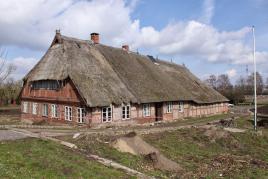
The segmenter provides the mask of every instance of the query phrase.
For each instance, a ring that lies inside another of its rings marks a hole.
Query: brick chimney
[[[56,32],[56,43],[62,43],[62,41],[61,34],[59,29],[57,29]]]
[[[91,40],[92,40],[94,44],[99,44],[99,33],[94,33],[96,32],[92,33],[91,34]]]
[[[128,52],[129,50],[129,45],[122,45],[122,49]]]

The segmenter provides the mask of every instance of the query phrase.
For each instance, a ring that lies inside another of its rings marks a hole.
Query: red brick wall
[[[38,89],[32,89],[30,85],[30,83],[26,83],[23,88],[22,91],[21,96],[21,100],[33,100],[38,101],[36,100],[45,101],[57,101],[69,103],[69,102],[76,103],[81,103],[82,100],[75,87],[71,80],[66,80],[66,82],[64,86],[58,90],[54,90]]]
[[[24,120],[29,120],[39,122],[37,121],[42,121],[44,120],[48,122],[61,123],[66,123],[77,124],[78,120],[78,113],[77,111],[78,107],[82,107],[75,104],[65,104],[53,103],[49,103],[45,101],[41,102],[39,100],[37,101],[31,100],[33,101],[27,101],[28,103],[28,108],[27,113],[24,113],[23,110],[23,102],[25,101],[22,101],[21,110],[22,111],[21,115],[21,119]],[[66,121],[65,118],[65,106],[73,107],[72,108],[72,121]],[[58,111],[57,109],[58,115],[58,117],[54,118],[53,116],[52,118],[51,106],[52,104],[56,104],[58,107]],[[89,124],[91,121],[91,114],[89,108],[88,110],[87,108],[88,112],[85,118],[85,124]],[[43,116],[43,104],[48,104],[48,116]],[[33,104],[33,103],[37,103],[38,107],[37,108],[37,114],[33,114],[32,108]]]
[[[21,118],[35,121],[39,121],[44,120],[52,122],[71,123],[77,123],[77,108],[82,106],[86,106],[71,80],[66,80],[65,85],[58,90],[47,90],[41,89],[35,90],[30,88],[30,83],[26,83],[22,90],[21,97],[21,101],[29,101],[28,113],[22,113]],[[167,113],[167,103],[163,102],[163,113],[162,120],[170,121],[187,117],[198,117],[211,115],[216,114],[224,113],[228,112],[228,107],[227,103],[222,104],[218,103],[216,104],[198,105],[192,102],[188,102],[184,101],[183,104],[183,110],[181,113],[179,110],[179,102],[173,102],[173,108],[171,113]],[[135,123],[141,123],[152,122],[156,121],[155,111],[156,109],[154,103],[150,103],[150,116],[147,117],[143,116],[143,104],[131,104],[131,108],[130,113],[131,119],[125,120],[121,120],[121,106],[113,106],[113,118],[111,122],[114,123],[128,122],[131,121]],[[101,112],[102,108],[86,108],[87,111],[85,119],[85,124],[98,124],[102,123],[102,114]],[[65,106],[69,106],[72,107],[72,114],[73,118],[72,122],[66,121],[65,118]],[[57,118],[51,118],[51,104],[57,104],[59,117]],[[42,104],[48,104],[48,117],[42,116]],[[32,103],[38,103],[37,115],[32,114]]]

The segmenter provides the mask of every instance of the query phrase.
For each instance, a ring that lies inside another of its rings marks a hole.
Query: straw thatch
[[[111,104],[134,103],[142,103],[172,101],[192,101],[198,103],[211,103],[229,101],[216,91],[206,85],[197,78],[185,67],[172,63],[150,58],[139,54],[100,44],[93,44],[91,41],[75,39],[57,34],[51,46],[47,52],[37,65],[36,65],[23,80],[30,82],[40,80],[63,80],[67,78],[71,79],[80,93],[81,97],[85,99],[87,103],[90,107],[101,106],[106,106]]]

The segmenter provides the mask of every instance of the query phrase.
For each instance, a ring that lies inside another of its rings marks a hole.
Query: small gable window
[[[32,103],[32,114],[36,115],[37,114],[38,104],[36,103]]]
[[[79,123],[84,123],[85,121],[85,114],[86,116],[85,109],[83,108],[77,108],[78,122]]]
[[[70,121],[72,121],[72,107],[66,106],[65,107],[65,120]]]
[[[58,105],[54,104],[52,104],[51,107],[51,117],[53,118],[57,118],[58,116]]]
[[[150,104],[143,104],[143,116],[146,117],[150,116]]]
[[[172,102],[167,102],[167,113],[172,113],[172,111],[173,107]]]
[[[110,106],[108,107],[103,107],[102,110],[102,121],[105,122],[110,122],[112,119],[112,107]]]
[[[43,108],[42,113],[43,111],[42,115],[44,116],[48,116],[48,104],[43,104]]]
[[[55,90],[59,89],[60,86],[59,83],[60,85],[59,81],[55,80],[41,80],[39,81],[35,81],[33,82],[31,87],[33,88],[31,89],[44,89],[51,90]]]
[[[125,105],[123,106],[122,107],[122,118],[123,120],[128,119],[130,119],[130,105]]]
[[[26,113],[28,112],[28,102],[23,102],[23,112]]]

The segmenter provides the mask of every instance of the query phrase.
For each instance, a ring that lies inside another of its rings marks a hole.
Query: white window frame
[[[65,106],[65,120],[68,121],[72,121],[72,107],[68,106]]]
[[[80,123],[85,123],[85,117],[86,115],[85,108],[77,108],[77,122]]]
[[[130,114],[131,108],[130,104],[126,105],[123,105],[122,108],[122,115],[121,113],[122,117],[122,120],[125,120],[130,119]]]
[[[43,116],[47,117],[48,115],[48,104],[43,104],[42,107],[42,116]]]
[[[113,111],[112,106],[108,106],[106,107],[102,107],[102,121],[103,123],[107,122],[111,122],[112,120],[113,115]]]
[[[28,102],[23,102],[23,112],[26,113],[28,112]]]
[[[37,115],[38,103],[32,103],[32,114]]]
[[[184,110],[184,103],[183,102],[179,102],[179,112],[183,112]]]
[[[58,105],[56,104],[51,104],[51,117],[54,118],[58,118]]]
[[[173,103],[171,102],[167,102],[166,105],[167,109],[166,110],[167,113],[172,113],[173,109]]]
[[[151,116],[150,104],[143,104],[143,115],[144,117],[148,117]]]

